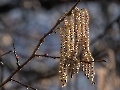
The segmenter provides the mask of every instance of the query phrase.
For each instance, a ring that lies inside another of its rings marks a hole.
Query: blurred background
[[[59,63],[59,59],[53,59],[41,57],[35,58],[24,67],[21,71],[16,74],[13,78],[23,83],[34,87],[39,90],[120,90],[120,0],[83,0],[76,6],[80,9],[83,8],[87,8],[90,16],[90,25],[89,23],[90,31],[90,49],[95,60],[100,60],[104,59],[107,62],[95,62],[95,73],[96,71],[95,80],[96,84],[92,85],[88,79],[86,78],[81,70],[78,74],[71,79],[69,76],[68,83],[66,87],[62,88],[59,83],[58,71]],[[38,42],[41,37],[53,27],[62,14],[69,10],[73,6],[77,0],[0,0],[0,55],[13,49],[12,43],[14,42],[16,49],[18,57],[19,55],[20,64],[24,63],[29,57],[32,53]],[[45,41],[37,52],[37,54],[48,54],[52,56],[60,56],[60,41],[59,32],[52,34],[45,39]],[[4,65],[0,64],[0,83],[2,83],[13,71],[17,69],[16,60],[13,53],[7,55],[0,58],[0,62],[4,62]],[[2,88],[0,90],[28,90],[24,87],[14,82],[9,82]],[[30,90],[32,89],[27,88]]]

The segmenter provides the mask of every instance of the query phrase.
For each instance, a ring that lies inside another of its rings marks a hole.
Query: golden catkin
[[[64,19],[64,23],[63,28],[61,28],[59,29],[61,38],[61,45],[60,54],[61,52],[60,60],[59,73],[59,77],[63,88],[67,83],[68,71],[71,75],[71,77],[75,74],[79,72],[80,65],[81,67],[84,72],[85,76],[87,76],[88,79],[90,79],[91,83],[94,84],[94,81],[93,81],[95,73],[94,72],[94,60],[91,54],[89,47],[89,16],[88,11],[84,8],[80,10],[76,7],[72,10],[72,11],[70,15],[65,17]],[[80,53],[80,47],[81,45],[82,53],[82,60],[80,61],[78,57]]]
[[[75,16],[74,12],[73,10],[70,16],[70,28],[71,26],[70,30],[70,34],[71,40],[70,38],[71,42],[70,44],[71,50],[71,55],[69,63],[70,61],[70,67],[69,67],[71,75],[71,78],[74,74],[78,73],[80,65],[80,63],[77,57],[79,49],[78,51],[78,45],[75,45],[76,41],[75,35],[76,37],[75,29],[76,31],[75,22],[75,18],[74,20]]]
[[[82,50],[82,61],[90,62],[88,63],[82,62],[83,67],[82,67],[84,71],[86,77],[87,76],[89,80],[90,78],[91,83],[94,84],[93,77],[94,79],[94,61],[93,63],[94,60],[91,54],[89,47],[89,25],[88,27],[89,23],[89,16],[88,11],[84,8],[82,9],[81,10],[81,20],[82,26],[81,31],[82,32],[81,35],[82,42],[81,40],[82,46],[81,44]]]
[[[67,16],[64,20],[64,25],[63,29],[61,28],[60,28],[61,42],[61,51],[60,64],[59,70],[60,78],[62,86],[66,86],[67,80],[67,69],[68,63],[65,62],[67,62],[67,58],[65,57],[70,57],[70,45],[69,47],[70,40],[69,42],[70,38],[69,40],[70,36],[70,33],[69,26],[67,18]]]

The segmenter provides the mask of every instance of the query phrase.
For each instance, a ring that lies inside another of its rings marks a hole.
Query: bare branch
[[[70,14],[71,12],[81,0],[78,0],[72,8],[66,13],[64,17],[63,16],[60,20],[59,18],[56,23],[53,27],[48,33],[44,34],[44,35],[39,41],[39,43],[38,43],[30,57],[25,61],[27,62],[25,62],[18,68],[16,68],[18,69],[14,71],[1,85],[0,83],[0,87],[3,87],[7,82],[11,81],[11,78],[19,71],[30,61],[33,59],[31,58],[34,58],[37,50],[38,50],[40,46],[44,41],[46,37],[52,33],[53,33],[54,29],[64,20],[65,16],[66,16]]]
[[[1,57],[10,53],[14,51],[11,50],[1,55],[0,56]]]
[[[79,61],[82,62],[91,64],[93,62],[107,62],[104,60],[96,60],[92,61]]]
[[[14,51],[13,51],[16,59],[17,63],[16,63],[18,67],[20,67],[19,60],[19,58],[17,54],[16,53],[16,49],[14,43],[13,44]]]
[[[96,60],[93,62],[106,62],[106,60]]]
[[[22,83],[16,80],[12,79],[10,80],[13,81],[27,88],[27,89],[30,88],[34,90],[38,90],[36,89],[35,88],[28,85]]]
[[[0,65],[1,63],[0,68],[1,69],[0,72],[1,70],[0,74],[1,72],[0,83],[2,83],[4,76],[4,72],[3,74],[4,70],[4,66],[2,65],[4,65],[1,59]],[[2,87],[1,90],[4,90],[4,87]]]
[[[61,57],[50,56],[47,54],[43,54],[45,55],[34,55],[37,57],[44,57],[56,59],[59,59]]]
[[[37,57],[44,57],[56,59],[59,59],[61,57],[51,56],[47,55],[49,54],[45,54],[41,55],[34,55]],[[93,61],[79,61],[82,62],[86,63],[97,62],[107,62],[104,60],[95,60]]]

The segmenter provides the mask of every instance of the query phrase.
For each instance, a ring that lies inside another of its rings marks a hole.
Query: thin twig
[[[11,50],[1,55],[0,56],[1,57],[10,53],[14,51]]]
[[[27,62],[25,62],[18,68],[16,68],[18,69],[14,71],[1,85],[0,83],[0,87],[4,86],[6,83],[10,81],[13,76],[25,66],[28,62],[32,60],[33,57],[34,59],[36,52],[40,46],[43,42],[46,37],[51,34],[58,25],[64,20],[65,16],[66,16],[70,14],[71,12],[81,0],[78,0],[75,4],[66,14],[66,15],[60,19],[58,19],[58,20],[51,30],[47,33],[45,34],[44,35],[39,41],[39,43],[38,43],[30,57],[25,61]]]
[[[106,62],[106,60],[96,60],[93,62]]]
[[[12,79],[10,80],[13,81],[21,85],[26,87],[27,89],[30,88],[34,90],[38,90],[36,89],[35,88],[28,85],[22,83],[16,80]]]
[[[48,58],[59,59],[61,57],[52,56],[46,55],[48,54],[45,54],[41,55],[34,55],[37,57],[47,57]],[[97,62],[107,62],[104,60],[95,60],[93,61],[79,61],[82,62],[86,63]]]
[[[13,44],[14,51],[13,51],[16,59],[17,63],[16,63],[19,68],[20,66],[19,61],[18,57],[19,58],[17,54],[16,53],[16,49],[14,43]]]
[[[96,60],[92,61],[79,61],[82,62],[91,64],[93,62],[106,62],[106,60]]]
[[[56,59],[59,59],[61,57],[50,56],[46,54],[42,55],[34,55],[37,57],[44,57]]]

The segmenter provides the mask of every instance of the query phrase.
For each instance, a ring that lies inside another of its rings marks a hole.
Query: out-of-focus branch
[[[4,65],[4,63],[2,62],[0,62],[1,65]]]
[[[30,61],[35,57],[36,52],[39,48],[40,46],[44,41],[47,36],[54,32],[54,29],[64,20],[65,16],[69,15],[71,12],[81,0],[78,0],[75,4],[63,17],[59,19],[58,20],[51,30],[47,33],[45,34],[44,35],[39,41],[33,52],[30,57],[25,61],[27,62],[24,62],[21,66],[17,68],[18,69],[14,71],[1,85],[0,83],[0,87],[3,87],[7,82],[11,81],[11,78],[19,71]]]
[[[104,31],[105,32],[101,34],[94,39],[92,40],[90,45],[94,44],[94,43],[105,36],[111,27],[115,22],[118,22],[119,24],[120,17],[119,15],[119,17],[109,24],[107,25]]]

